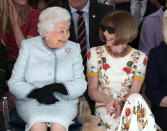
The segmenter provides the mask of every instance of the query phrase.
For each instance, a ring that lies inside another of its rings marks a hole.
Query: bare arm
[[[110,96],[108,96],[99,92],[97,86],[98,88],[98,77],[94,76],[92,77],[88,77],[88,91],[89,95],[91,98],[93,100],[97,102],[103,103],[107,105],[109,103],[111,102],[109,101],[113,101],[113,98]]]
[[[12,26],[14,35],[15,37],[16,43],[19,49],[21,46],[22,39],[23,41],[24,39],[33,37],[34,36],[26,36],[26,38],[24,36],[21,30],[19,22],[19,18],[18,13],[16,9],[16,8],[12,2],[9,3],[11,3],[10,6],[10,17],[9,15],[11,22]]]
[[[127,97],[133,93],[139,93],[143,82],[139,81],[140,80],[133,79],[132,83],[131,88],[126,98],[129,98]],[[125,100],[126,100],[126,99],[125,98]]]

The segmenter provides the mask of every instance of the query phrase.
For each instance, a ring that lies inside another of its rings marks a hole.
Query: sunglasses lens
[[[107,27],[107,31],[110,35],[111,34],[115,33],[115,31],[113,27]]]
[[[101,29],[104,33],[107,29],[107,31],[110,35],[111,34],[115,33],[115,31],[113,27],[112,27],[101,25]]]

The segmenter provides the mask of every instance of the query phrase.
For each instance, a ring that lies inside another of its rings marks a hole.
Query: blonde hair
[[[114,43],[116,45],[132,42],[136,37],[138,33],[138,27],[135,20],[132,15],[128,12],[124,11],[113,11],[107,15],[102,19],[101,24],[105,26],[109,26],[113,27],[115,31],[116,39]],[[104,33],[100,27],[99,36],[100,34],[100,39],[104,42],[106,42],[106,37],[105,39]]]
[[[10,7],[12,0],[0,0],[0,19],[1,17],[0,24],[0,38],[3,32],[4,33],[9,33],[9,34],[13,32],[12,30],[12,26],[10,21],[9,16]],[[27,17],[27,15],[31,8],[29,5],[24,5],[26,6],[22,6],[19,11],[18,13],[19,19],[22,21],[20,22],[25,22]]]
[[[162,39],[167,45],[167,9],[164,13],[162,23]]]

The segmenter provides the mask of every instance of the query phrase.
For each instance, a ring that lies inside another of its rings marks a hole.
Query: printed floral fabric
[[[138,94],[131,94],[126,101],[122,111],[122,113],[120,118],[120,122],[119,126],[118,131],[156,131],[160,130],[157,126],[155,122],[154,116],[153,115],[142,96]]]
[[[147,62],[147,58],[145,54],[144,53],[129,46],[127,53],[124,57],[116,58],[112,56],[109,52],[107,45],[96,47],[90,49],[87,55],[87,77],[96,76],[98,77],[98,83],[99,81],[98,88],[99,92],[103,93],[119,100],[123,100],[127,96],[129,89],[130,91],[131,84],[133,79],[136,79],[142,82],[143,82],[144,79],[146,66]],[[108,131],[117,131],[119,123],[120,117],[116,119],[114,119],[114,114],[111,113],[107,111],[104,104],[102,103],[96,103],[95,110],[96,108],[96,115],[100,117],[101,119],[101,124],[105,126],[107,130]]]

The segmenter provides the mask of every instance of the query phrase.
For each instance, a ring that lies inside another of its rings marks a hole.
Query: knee
[[[66,129],[63,125],[56,123],[52,123],[51,126],[51,131],[56,131],[54,130],[62,131],[66,131]]]
[[[139,99],[143,99],[143,97],[138,93],[135,93],[131,94],[128,98],[128,100],[134,100],[132,101]]]
[[[44,122],[38,122],[40,123],[36,123],[31,127],[31,131],[41,130],[42,131],[47,129],[47,124]]]

